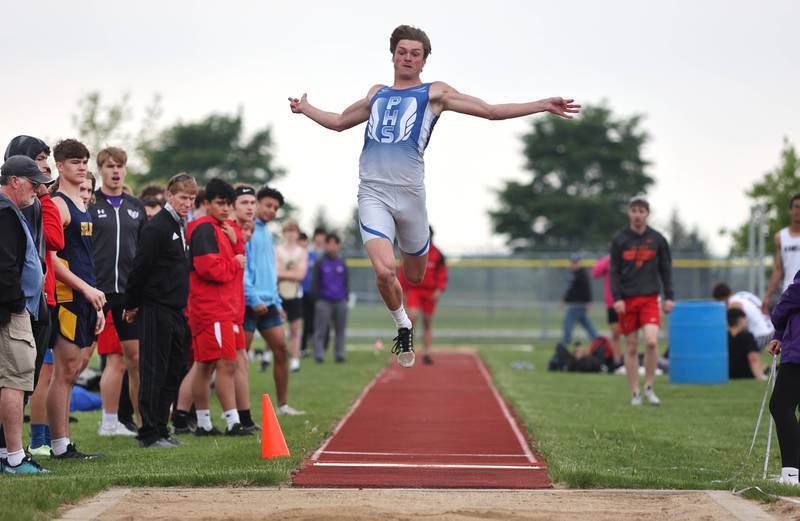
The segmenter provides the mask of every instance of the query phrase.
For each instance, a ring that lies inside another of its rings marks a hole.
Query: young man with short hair
[[[185,225],[187,217],[193,206],[198,187],[193,177],[186,174],[179,174],[171,178],[167,186],[167,205],[142,228],[132,266],[128,276],[124,317],[130,324],[139,316],[139,354],[140,372],[139,409],[142,425],[138,431],[139,446],[143,448],[173,447],[177,442],[169,435],[168,424],[170,409],[185,371],[187,356],[191,335],[184,312],[187,305],[189,290],[190,263],[188,258]]]
[[[104,318],[103,307],[106,302],[105,295],[96,288],[96,276],[92,243],[93,227],[92,219],[80,194],[81,186],[87,177],[87,166],[90,155],[85,145],[75,139],[65,139],[56,145],[53,152],[59,174],[59,190],[52,197],[59,210],[65,237],[65,248],[57,254],[58,259],[54,266],[57,281],[56,292],[57,308],[56,312],[57,336],[54,348],[54,370],[47,399],[47,412],[51,430],[53,458],[84,460],[95,459],[98,455],[80,453],[70,440],[68,423],[70,395],[73,384],[83,367],[88,353],[83,351],[93,346],[97,334],[104,328]]]
[[[303,324],[300,351],[302,356],[308,356],[308,342],[312,341],[312,350],[313,348],[314,314],[316,302],[316,297],[311,289],[314,266],[318,259],[324,254],[325,248],[325,240],[327,232],[323,229],[318,227],[314,230],[312,243],[308,245],[308,237],[303,241],[305,234],[301,234],[300,243],[308,250],[306,275],[303,280],[302,285],[303,294],[302,301]]]
[[[610,279],[615,311],[619,314],[621,334],[626,337],[625,367],[632,395],[631,405],[638,406],[642,403],[639,386],[638,331],[642,329],[645,341],[645,367],[646,375],[645,396],[651,405],[660,405],[660,401],[653,389],[655,372],[658,361],[658,334],[660,323],[659,294],[663,290],[664,296],[663,311],[670,314],[674,306],[674,295],[672,283],[672,261],[668,243],[661,234],[647,225],[650,209],[649,203],[643,197],[637,196],[631,200],[628,206],[629,225],[614,236],[610,248]]]
[[[238,321],[235,326],[237,335],[236,342],[237,362],[234,380],[237,410],[242,427],[245,431],[254,432],[262,429],[252,420],[249,381],[249,360],[248,347],[244,326],[244,320],[246,305],[244,291],[244,279],[243,275],[236,279],[239,285],[237,289],[238,303]],[[256,190],[251,186],[242,184],[235,187],[235,198],[233,206],[234,218],[230,221],[232,226],[242,240],[235,245],[236,254],[245,254],[246,244],[250,239],[254,225],[256,206]]]
[[[762,310],[763,314],[769,314],[769,304],[773,293],[780,287],[781,291],[785,291],[793,280],[796,274],[800,269],[800,193],[792,196],[789,204],[790,216],[790,225],[781,229],[774,237],[775,250],[773,271],[770,277],[762,302]]]
[[[237,363],[236,343],[237,335],[235,328],[239,326],[241,282],[245,263],[245,256],[235,251],[235,245],[243,241],[228,221],[235,194],[231,185],[215,177],[206,185],[203,205],[205,216],[191,222],[188,227],[190,261],[192,265],[188,306],[189,324],[192,334],[192,346],[196,368],[192,384],[197,417],[197,428],[194,435],[203,436],[222,434],[212,425],[209,405],[211,376],[216,371],[215,389],[227,424],[225,435],[231,436],[251,434],[242,428],[236,406],[234,379]]]
[[[49,177],[42,174],[35,161],[26,156],[16,155],[9,158],[0,168],[0,235],[4,238],[0,243],[0,423],[4,426],[6,446],[0,458],[0,472],[14,474],[31,474],[47,472],[26,454],[23,448],[23,408],[24,392],[33,392],[36,351],[31,324],[31,317],[38,318],[43,285],[43,273],[37,247],[29,226],[20,209],[34,203],[37,185],[49,182]]]
[[[103,405],[102,420],[97,433],[102,436],[136,436],[118,419],[118,412],[123,376],[127,370],[130,397],[134,412],[138,415],[139,357],[138,322],[129,325],[122,317],[125,304],[125,292],[128,276],[136,251],[139,234],[146,221],[146,213],[142,204],[135,198],[123,192],[126,175],[127,153],[121,148],[109,147],[100,151],[97,156],[97,164],[102,184],[95,192],[95,202],[88,207],[93,221],[93,248],[97,274],[97,288],[105,293],[107,301],[104,312],[111,315],[120,344],[103,342],[100,354],[107,357],[100,384]]]
[[[423,83],[420,76],[431,50],[430,40],[423,30],[402,24],[393,31],[389,43],[394,69],[393,85],[375,85],[360,99],[344,110],[341,114],[324,111],[310,104],[305,93],[299,98],[289,98],[291,112],[303,114],[327,129],[342,131],[366,122],[365,139],[360,161],[359,214],[362,238],[376,276],[376,285],[398,329],[393,350],[401,367],[411,367],[414,363],[412,324],[403,307],[403,291],[397,279],[393,242],[397,238],[406,277],[414,283],[422,280],[427,262],[429,239],[424,181],[424,152],[437,119],[445,110],[493,120],[515,118],[547,111],[570,120],[580,107],[571,100],[558,97],[523,103],[491,105],[477,98],[461,93],[444,82]]]
[[[278,406],[278,414],[291,416],[305,414],[288,405],[288,388],[289,374],[288,351],[283,326],[281,300],[278,294],[274,246],[271,234],[267,227],[268,223],[274,220],[284,201],[283,195],[277,190],[265,186],[257,192],[256,222],[252,237],[246,246],[246,257],[247,261],[244,280],[246,307],[244,322],[247,345],[251,345],[255,330],[259,331],[274,356],[273,374],[275,381]]]
[[[747,316],[741,308],[734,307],[727,310],[728,337],[728,352],[729,378],[733,379],[748,378],[753,378],[757,380],[765,380],[764,368],[760,358],[759,348],[753,335],[748,329],[748,323]]]

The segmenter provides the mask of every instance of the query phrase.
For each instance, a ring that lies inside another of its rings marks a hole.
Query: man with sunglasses
[[[33,392],[36,351],[31,325],[31,318],[38,318],[43,286],[43,273],[40,259],[31,229],[20,210],[34,203],[38,185],[50,182],[49,177],[42,174],[35,161],[26,156],[17,155],[9,158],[0,169],[0,234],[4,239],[0,244],[0,422],[4,426],[7,443],[7,452],[0,461],[3,473],[18,474],[35,474],[48,472],[24,453],[22,440],[24,392]]]

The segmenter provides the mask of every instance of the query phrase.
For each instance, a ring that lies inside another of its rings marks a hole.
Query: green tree
[[[774,242],[772,238],[781,229],[790,224],[789,202],[794,195],[800,193],[800,159],[795,148],[785,137],[784,144],[781,154],[779,165],[767,173],[749,189],[746,195],[754,205],[763,205],[766,213],[767,231],[766,249],[768,253],[774,253]],[[732,232],[731,256],[746,254],[748,250],[748,242],[749,220]]]
[[[533,119],[531,131],[522,136],[526,167],[532,178],[524,182],[510,181],[498,192],[499,208],[490,212],[495,232],[508,236],[511,246],[517,250],[547,249],[604,248],[615,231],[625,224],[625,206],[632,196],[643,193],[655,182],[646,172],[649,162],[642,158],[642,148],[649,138],[648,133],[639,127],[643,116],[637,115],[627,118],[615,118],[607,107],[601,106],[585,106],[579,117],[570,122],[554,116]]]
[[[704,257],[708,255],[708,249],[705,241],[696,226],[690,230],[686,224],[681,221],[677,209],[673,209],[666,231],[666,235],[669,241],[672,253],[690,254],[700,257]]]
[[[274,163],[272,131],[269,127],[259,130],[248,140],[244,141],[242,116],[240,112],[236,116],[213,114],[198,122],[179,123],[162,131],[158,138],[144,149],[150,170],[142,177],[145,182],[163,182],[179,172],[186,172],[195,176],[200,184],[204,184],[212,178],[218,177],[230,182],[240,182],[257,185],[268,183],[284,174],[284,170]]]
[[[129,93],[124,93],[118,101],[104,104],[100,91],[94,91],[87,94],[78,101],[78,112],[72,115],[72,121],[78,133],[79,139],[86,144],[93,156],[101,149],[107,146],[122,146],[130,141],[130,137],[123,127],[132,119]]]

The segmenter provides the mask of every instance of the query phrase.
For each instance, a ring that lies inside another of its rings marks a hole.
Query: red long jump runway
[[[409,370],[395,366],[383,369],[365,389],[348,414],[335,428],[332,435],[312,456],[294,476],[293,486],[303,487],[501,488],[551,488],[545,463],[533,451],[506,404],[496,390],[482,361],[475,354],[443,353],[436,356],[434,366],[418,364]]]

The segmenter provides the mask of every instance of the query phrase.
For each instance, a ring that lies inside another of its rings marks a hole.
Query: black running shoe
[[[212,430],[207,430],[203,428],[198,426],[194,432],[195,436],[201,436],[199,437],[208,436],[219,436],[224,434],[216,428],[212,426]]]
[[[226,429],[224,436],[247,436],[252,435],[252,431],[245,430],[241,424],[242,423],[235,423],[230,429]]]
[[[243,425],[242,427],[245,431],[250,433],[257,432],[262,430],[260,426],[254,423],[250,425]]]
[[[394,345],[391,352],[397,355],[398,364],[403,367],[409,368],[413,366],[415,361],[415,356],[413,346],[413,329],[409,328],[398,328],[398,336],[394,338]]]
[[[181,434],[190,434],[194,432],[188,425],[184,427],[180,427],[173,424],[173,430],[174,434],[178,435]]]
[[[56,455],[51,451],[51,459],[61,459],[90,460],[94,460],[102,458],[102,454],[83,453],[77,450],[73,443],[68,444],[66,452],[60,455]]]
[[[431,356],[427,354],[426,353],[423,357],[423,364],[426,365],[431,365],[433,364],[433,360]]]

